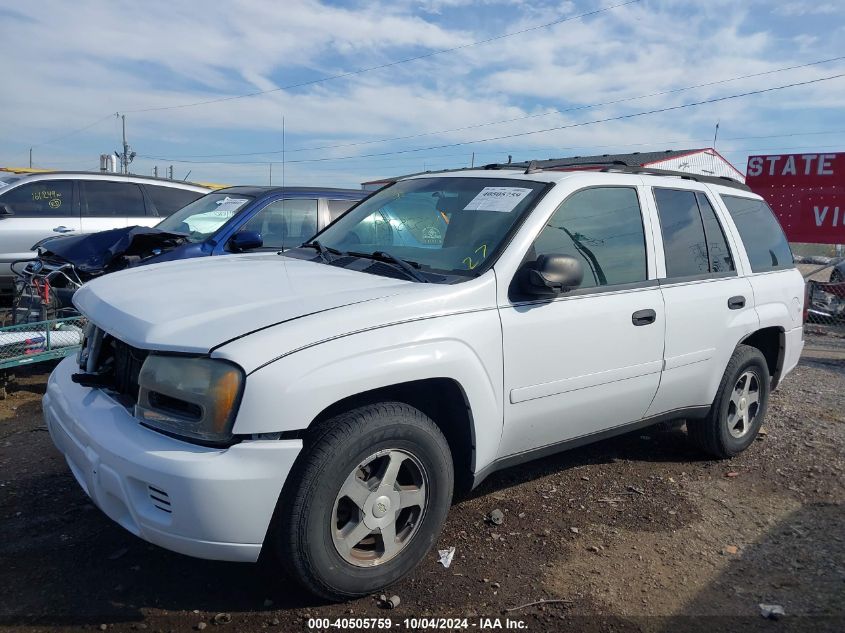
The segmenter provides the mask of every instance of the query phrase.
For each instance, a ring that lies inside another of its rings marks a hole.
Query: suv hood
[[[230,340],[273,325],[321,312],[406,292],[418,284],[272,254],[213,257],[166,263],[126,270],[99,278],[86,284],[74,294],[73,302],[82,313],[102,329],[132,346],[151,350],[205,353]]]

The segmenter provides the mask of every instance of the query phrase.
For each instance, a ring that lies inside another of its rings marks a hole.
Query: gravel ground
[[[51,443],[43,425],[39,403],[49,368],[34,367],[21,376],[0,409],[0,626],[18,630],[188,631],[206,628],[224,631],[306,631],[309,617],[391,617],[394,623],[420,616],[468,618],[469,629],[483,628],[484,618],[508,618],[532,631],[845,631],[845,338],[811,336],[801,365],[773,396],[763,435],[742,456],[723,462],[704,459],[687,445],[683,427],[648,429],[498,473],[470,496],[455,503],[438,546],[457,548],[453,564],[444,570],[433,552],[417,571],[390,590],[402,603],[388,612],[374,596],[339,605],[321,605],[290,586],[274,568],[195,560],[146,544],[114,524],[89,503]],[[787,616],[777,622],[761,618],[759,603],[781,605]],[[496,508],[505,514],[501,526],[485,522],[485,516]]]

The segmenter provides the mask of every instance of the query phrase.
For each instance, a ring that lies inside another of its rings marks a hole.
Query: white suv
[[[210,191],[205,187],[171,180],[131,175],[89,172],[43,172],[0,180],[0,292],[11,291],[13,283],[11,264],[15,261],[35,258],[36,253],[30,248],[42,239],[64,234],[80,234],[136,225],[152,226],[182,207]]]
[[[142,539],[192,556],[254,562],[264,548],[305,587],[324,598],[341,599],[371,593],[414,569],[436,541],[453,497],[502,467],[661,421],[686,418],[691,439],[712,456],[728,458],[751,446],[765,415],[770,391],[796,366],[802,349],[803,281],[780,227],[764,200],[732,181],[609,171],[544,171],[501,168],[426,175],[399,181],[359,203],[305,246],[281,253],[205,258],[119,272],[85,284],[74,303],[92,323],[80,358],[62,361],[51,376],[43,404],[49,431],[83,489],[106,514]]]

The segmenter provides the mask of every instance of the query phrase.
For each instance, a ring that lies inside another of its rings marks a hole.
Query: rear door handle
[[[62,233],[66,233],[75,231],[75,229],[66,227],[67,226],[60,225],[60,226],[53,228],[53,232]]]
[[[642,326],[654,323],[656,319],[656,312],[652,309],[644,309],[634,312],[632,315],[632,323],[636,326]]]
[[[737,310],[742,308],[746,305],[746,300],[744,296],[735,296],[728,299],[728,308],[732,310]]]

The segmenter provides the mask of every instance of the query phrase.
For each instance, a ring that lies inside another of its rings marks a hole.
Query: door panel
[[[666,332],[665,367],[657,395],[647,414],[654,415],[684,407],[711,404],[728,361],[738,341],[756,329],[758,321],[754,307],[754,294],[747,278],[729,277],[661,286],[666,307]],[[745,296],[745,307],[732,310],[728,304],[730,297]]]
[[[663,297],[656,281],[648,281],[647,241],[636,187],[592,187],[575,192],[559,205],[526,254],[523,267],[531,267],[539,255],[572,255],[580,264],[585,274],[579,288],[552,299],[523,298],[517,281],[511,282],[510,303],[500,306],[505,372],[505,422],[500,454],[506,456],[587,435],[642,419],[657,390],[663,363],[664,314]]]
[[[728,361],[739,341],[757,327],[754,292],[747,278],[736,276],[735,261],[721,223],[706,192],[689,189],[654,188],[654,197],[662,238],[666,277],[660,281],[666,309],[666,336],[664,370],[658,392],[647,415],[656,415],[684,407],[711,405]]]
[[[623,292],[567,298],[540,304],[507,307],[500,309],[503,330],[506,396],[504,434],[500,454],[508,455],[589,434],[642,418],[657,391],[662,365],[664,325],[662,295],[657,287]],[[642,309],[654,309],[657,316],[655,323],[638,327],[632,323],[632,313]]]

